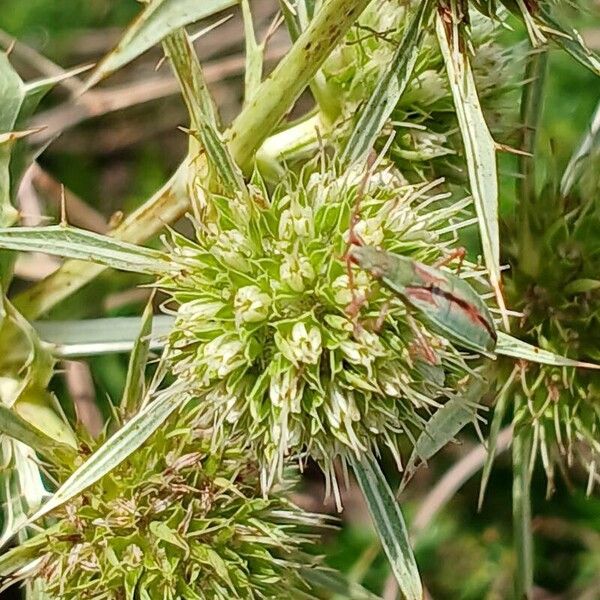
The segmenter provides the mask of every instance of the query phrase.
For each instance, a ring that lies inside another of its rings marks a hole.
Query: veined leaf
[[[368,506],[382,545],[398,583],[400,589],[407,600],[423,600],[423,591],[416,563],[410,543],[407,530],[401,510],[377,462],[370,457],[365,456],[361,461],[351,456],[351,460],[354,472]]]
[[[32,516],[27,519],[15,524],[12,531],[7,534],[7,540],[23,527],[32,523],[59,507],[99,480],[117,466],[144,443],[172,413],[189,399],[186,393],[185,384],[177,383],[159,393],[154,401],[147,404],[116,433],[87,459]]]
[[[444,60],[463,142],[471,191],[478,219],[484,258],[502,315],[505,327],[508,331],[508,319],[501,288],[498,211],[498,189],[495,148],[495,143],[490,133],[482,112],[473,75],[466,50],[459,48],[466,41],[460,37],[457,26],[447,30],[442,16],[438,14],[436,21],[437,37]]]
[[[561,367],[562,366],[595,369],[600,369],[600,365],[592,363],[584,362],[563,357],[554,353],[529,344],[502,332],[498,332],[498,339],[495,352],[499,354],[536,363],[545,364]]]
[[[66,443],[62,443],[47,435],[22,417],[14,410],[0,403],[0,432],[25,444],[54,462],[62,456],[72,456],[75,452],[73,447]]]
[[[206,153],[211,173],[217,175],[220,184],[232,193],[246,190],[244,179],[241,171],[233,159],[227,146],[221,138],[218,126],[218,116],[206,84],[201,66],[185,30],[179,30],[166,38],[164,44],[165,50],[170,59],[174,71],[181,88],[183,97],[189,112],[193,134],[197,137]],[[191,146],[189,153],[193,156],[199,152]]]
[[[424,429],[420,434],[407,464],[399,491],[402,491],[416,470],[418,460],[425,462],[433,456],[442,448],[452,441],[459,432],[470,422],[475,421],[477,403],[489,385],[486,381],[477,379],[473,381],[462,397],[457,396],[447,401],[428,421]]]
[[[348,600],[381,600],[380,597],[370,592],[358,583],[349,581],[343,574],[335,571],[319,568],[315,569],[313,568],[303,567],[301,570],[303,578],[315,587],[331,594],[336,594]]]
[[[168,259],[167,255],[159,251],[124,242],[111,237],[72,227],[58,225],[45,227],[21,227],[0,229],[0,247],[15,250],[41,252],[68,258],[73,258],[98,263],[106,266],[128,271],[157,275],[178,269]]]
[[[118,44],[99,64],[85,84],[88,89],[96,84],[102,79],[125,65],[161,41],[168,35],[178,29],[196,21],[206,18],[237,3],[237,0],[164,0],[151,0],[142,10],[130,25]]]
[[[421,43],[436,4],[435,0],[423,0],[418,7],[397,48],[387,69],[383,70],[370,97],[359,113],[355,126],[342,155],[342,162],[352,163],[365,156],[369,152],[381,130],[397,104],[411,78],[413,70],[421,48]]]
[[[139,317],[113,317],[107,318],[67,321],[35,321],[33,326],[43,340],[53,346],[52,352],[55,356],[63,358],[72,358],[119,352],[131,352],[134,348],[143,324]],[[155,350],[164,347],[164,340],[175,322],[174,316],[158,315],[153,318],[151,334],[149,341],[149,349]]]

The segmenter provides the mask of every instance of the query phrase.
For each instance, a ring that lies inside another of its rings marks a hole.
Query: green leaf
[[[368,506],[382,545],[398,583],[400,589],[407,600],[423,600],[423,591],[416,563],[410,543],[407,530],[401,510],[378,464],[373,458],[366,456],[360,461],[352,455],[350,459],[356,477]]]
[[[359,584],[348,580],[343,574],[329,569],[301,567],[302,577],[313,586],[330,594],[336,594],[345,599],[350,600],[381,600],[380,597],[372,593]]]
[[[354,128],[342,155],[342,162],[347,163],[353,163],[364,157],[372,147],[383,126],[392,113],[410,80],[421,48],[421,42],[426,32],[431,16],[436,4],[435,0],[425,0],[421,2],[392,58],[388,68],[383,70],[371,95],[360,111]]]
[[[246,188],[242,173],[232,157],[227,146],[221,138],[218,126],[218,116],[206,84],[200,63],[185,30],[180,30],[165,38],[164,46],[182,91],[183,96],[190,115],[192,131],[205,150],[209,165],[213,174],[217,175],[219,182],[231,193],[238,191],[245,192]],[[199,149],[190,145],[190,156],[200,154]]]
[[[0,555],[0,578],[7,578],[23,568],[29,563],[38,557],[48,545],[48,536],[60,534],[65,528],[66,523],[62,522],[47,528],[40,533],[29,539],[24,541],[19,545]],[[3,580],[0,585],[5,583]]]
[[[58,441],[47,435],[28,421],[23,418],[13,410],[0,403],[0,432],[23,443],[53,462],[64,462],[66,457],[72,457],[76,454],[74,448],[67,444]]]
[[[104,78],[125,65],[161,41],[168,35],[178,29],[194,22],[208,17],[220,11],[237,4],[237,0],[151,0],[144,7],[138,16],[134,19],[116,47],[101,61],[86,83],[88,89]]]
[[[147,303],[141,321],[141,326],[138,337],[136,339],[130,356],[125,386],[120,407],[123,414],[127,416],[134,414],[140,405],[144,393],[145,385],[145,371],[149,353],[151,341],[153,314],[153,302],[154,294]]]
[[[159,251],[124,242],[108,236],[68,226],[57,226],[0,228],[0,248],[24,251],[41,252],[68,258],[80,259],[127,271],[160,275],[178,269],[168,259],[167,255]]]
[[[498,332],[498,339],[495,352],[499,354],[536,363],[557,366],[562,366],[595,369],[600,369],[600,365],[571,359],[567,358],[529,344],[502,332]]]
[[[72,358],[119,352],[131,352],[134,348],[139,337],[143,324],[139,317],[115,317],[107,318],[67,321],[33,321],[33,326],[43,340],[53,346],[52,352],[54,356],[64,358]],[[149,342],[149,349],[155,350],[162,349],[166,337],[175,322],[174,316],[160,315],[153,318],[151,335]]]
[[[496,452],[496,447],[499,433],[506,411],[513,383],[517,373],[516,367],[507,380],[498,394],[494,407],[494,412],[490,428],[487,445],[487,454],[482,473],[478,503],[478,510],[481,510],[488,482],[491,472]]]
[[[248,0],[241,0],[241,4],[244,26],[244,30],[246,61],[245,75],[244,100],[246,104],[251,100],[262,79],[263,63],[264,45],[257,43],[252,18],[251,8]]]
[[[571,157],[562,177],[560,188],[563,197],[568,196],[574,185],[579,179],[582,168],[586,163],[586,159],[596,151],[600,145],[600,103],[599,103],[593,116],[588,128],[578,146]]]
[[[185,384],[178,383],[158,393],[155,400],[147,404],[129,421],[88,458],[31,517],[15,524],[13,530],[8,537],[10,537],[23,527],[33,523],[71,499],[106,475],[142,445],[162,424],[171,414],[189,399],[186,393]]]
[[[490,133],[481,109],[474,78],[466,51],[467,42],[459,33],[458,26],[448,30],[442,16],[438,13],[436,23],[437,37],[444,60],[464,147],[470,185],[479,224],[481,240],[485,262],[507,330],[508,322],[501,287],[498,210],[498,189],[495,148],[495,143]],[[457,24],[460,20],[455,14],[454,19]]]
[[[417,459],[424,463],[454,439],[464,426],[475,420],[477,405],[489,384],[485,380],[475,379],[464,393],[464,397],[456,396],[447,401],[441,408],[437,410],[427,423],[424,429],[420,434],[407,464],[399,491],[403,490],[418,466]]]

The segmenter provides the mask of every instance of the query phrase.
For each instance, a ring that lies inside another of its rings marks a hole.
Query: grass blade
[[[578,181],[581,168],[585,163],[585,159],[591,155],[600,145],[600,102],[597,107],[588,129],[576,150],[571,157],[561,180],[560,190],[563,197],[567,197],[576,182]]]
[[[150,349],[153,317],[153,301],[154,295],[151,296],[143,312],[139,334],[135,341],[130,357],[127,372],[126,381],[120,406],[121,412],[127,417],[134,414],[140,405],[145,386],[145,370],[147,363]]]
[[[86,83],[86,90],[95,85],[104,78],[125,65],[159,42],[172,32],[191,23],[205,18],[236,4],[237,0],[169,0],[151,0],[133,21],[121,39],[117,47],[108,54],[99,64]]]
[[[134,245],[111,237],[88,231],[66,226],[57,225],[45,227],[20,227],[0,229],[0,248],[24,251],[41,252],[62,257],[84,260],[127,271],[157,275],[172,271],[177,268],[168,260],[167,255],[159,251]]]
[[[479,224],[480,234],[484,258],[502,315],[505,328],[509,329],[505,305],[501,290],[498,207],[498,187],[495,148],[495,143],[490,133],[481,108],[472,71],[466,51],[466,41],[461,37],[457,26],[447,30],[442,16],[438,13],[436,21],[436,29],[438,41],[444,60],[464,147],[470,185]],[[454,24],[461,21],[455,14],[453,18]]]
[[[383,548],[388,558],[392,570],[396,578],[400,589],[407,600],[422,600],[423,591],[416,563],[409,539],[407,530],[401,510],[378,464],[370,457],[364,457],[361,462],[353,456],[351,460],[354,472],[368,506]]]
[[[530,481],[532,438],[531,428],[524,427],[515,432],[513,439],[513,514],[514,540],[517,557],[517,564],[515,580],[515,598],[531,598],[533,590],[533,542],[531,518]],[[521,400],[515,398],[515,416],[520,408]]]
[[[383,70],[370,97],[361,110],[354,128],[342,155],[342,161],[346,163],[352,163],[364,157],[371,148],[387,120],[396,106],[411,78],[421,47],[421,42],[425,34],[436,3],[432,0],[424,0],[420,4],[392,58],[388,69]]]
[[[161,391],[153,402],[149,403],[85,461],[33,515],[26,520],[14,524],[13,530],[5,537],[9,538],[23,527],[32,523],[59,507],[99,480],[117,466],[146,441],[164,422],[168,417],[188,399],[184,385],[180,383]]]
[[[600,369],[600,365],[592,363],[584,362],[563,357],[554,353],[529,344],[502,332],[498,332],[498,339],[495,352],[499,354],[536,363],[549,365],[595,369]]]
[[[516,366],[500,391],[495,402],[494,412],[490,428],[486,450],[487,454],[482,473],[478,502],[478,510],[481,510],[487,486],[493,465],[496,453],[496,448],[499,432],[507,409],[509,396],[511,392],[513,383],[517,373]]]

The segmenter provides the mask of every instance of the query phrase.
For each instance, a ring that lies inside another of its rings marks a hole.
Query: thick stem
[[[254,153],[293,104],[334,47],[338,44],[352,24],[368,4],[370,0],[329,0],[322,7],[311,22],[309,26],[298,38],[291,49],[269,77],[261,83],[252,100],[236,120],[229,136],[231,152],[243,169],[247,169]]]
[[[290,108],[334,47],[342,39],[346,32],[367,5],[370,0],[328,0],[305,31],[269,77],[259,87],[252,102],[244,108],[233,124],[228,136],[232,156],[242,166],[247,167],[253,155]],[[167,224],[176,221],[190,209],[190,201],[185,186],[189,157],[186,157],[172,178],[147,202],[128,217],[112,233],[116,238],[133,243],[141,243],[157,234]],[[58,271],[15,298],[14,303],[27,319],[35,319],[103,272],[103,267],[69,260]]]

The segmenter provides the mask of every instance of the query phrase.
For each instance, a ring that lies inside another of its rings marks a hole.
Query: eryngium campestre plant
[[[279,599],[292,597],[300,589],[308,599],[312,597],[309,586],[302,579],[301,567],[316,567],[316,559],[302,552],[301,546],[314,537],[314,526],[320,524],[319,517],[302,511],[289,502],[278,488],[267,498],[261,496],[257,465],[233,440],[219,452],[212,448],[204,430],[197,427],[197,407],[181,415],[155,434],[150,441],[97,483],[53,515],[60,521],[41,535],[40,560],[35,574],[50,598],[64,600],[118,600],[132,597],[149,600],[161,598],[194,600]]]
[[[201,399],[201,412],[218,448],[234,432],[241,433],[262,463],[262,484],[266,490],[281,473],[285,456],[311,454],[335,483],[333,464],[336,457],[374,452],[378,445],[387,445],[400,465],[399,446],[401,435],[423,424],[432,410],[457,390],[458,382],[466,373],[460,352],[409,314],[404,304],[358,268],[353,268],[352,286],[344,256],[347,246],[349,222],[363,174],[357,173],[337,176],[334,166],[317,173],[306,167],[299,176],[289,175],[270,195],[256,176],[250,190],[251,201],[214,195],[207,199],[216,216],[197,225],[195,242],[176,235],[171,243],[173,259],[183,265],[183,274],[161,282],[178,304],[176,323],[170,338],[170,359],[174,373],[188,383]],[[446,194],[431,195],[432,185],[408,185],[393,170],[379,170],[371,179],[361,203],[356,232],[363,241],[431,264],[442,255],[469,200],[443,205]],[[348,314],[348,307],[359,296],[367,299],[357,319]]]
[[[516,220],[509,222],[503,233],[511,268],[506,283],[507,297],[511,305],[525,314],[518,324],[517,336],[559,355],[596,363],[600,361],[600,286],[597,279],[600,269],[600,181],[598,174],[600,155],[596,148],[589,155],[578,159],[568,190],[551,181],[535,196],[519,205]],[[600,375],[594,370],[530,364],[520,371],[520,394],[527,400],[516,419],[516,427],[533,428],[533,450],[538,451],[548,476],[549,489],[552,489],[554,468],[557,462],[566,462],[570,467],[576,460],[589,471],[588,493],[598,479],[600,416]]]
[[[433,178],[442,175],[464,182],[464,164],[454,157],[462,153],[462,145],[444,61],[434,32],[425,33],[411,80],[392,113],[390,120],[394,125],[384,129],[379,137],[382,145],[395,129],[395,135],[389,153],[403,173],[426,173]],[[355,124],[355,116],[374,89],[379,77],[390,70],[390,62],[419,2],[410,2],[401,7],[396,0],[382,0],[371,3],[361,16],[357,26],[348,33],[346,43],[337,47],[324,65],[323,70],[327,83],[335,97],[340,99],[341,111],[335,139],[343,147]],[[517,126],[518,95],[514,95],[518,86],[523,48],[516,46],[508,49],[497,41],[499,24],[472,10],[470,27],[472,51],[470,58],[479,96],[488,124],[497,140],[508,143]]]

